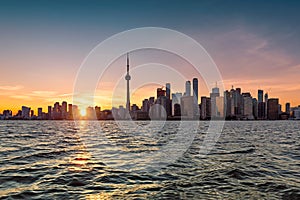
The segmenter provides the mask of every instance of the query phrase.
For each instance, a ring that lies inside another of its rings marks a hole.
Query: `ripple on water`
[[[74,122],[62,121],[0,121],[0,197],[12,199],[154,199],[300,199],[300,167],[300,147],[300,122],[282,121],[269,122],[265,121],[257,122],[226,122],[223,133],[220,137],[213,151],[202,159],[198,154],[208,127],[208,122],[200,122],[199,130],[191,146],[183,155],[174,162],[158,170],[151,168],[139,169],[143,165],[151,164],[145,155],[151,152],[155,152],[167,144],[169,139],[174,138],[180,122],[167,122],[162,130],[158,127],[150,131],[137,132],[123,131],[113,121],[101,122],[90,122],[86,121],[79,123],[84,129],[75,127]],[[99,134],[98,125],[102,125],[103,133]],[[146,126],[148,122],[136,122],[141,126]],[[125,168],[114,168],[114,166],[128,166]],[[141,163],[136,163],[136,158],[140,159]]]

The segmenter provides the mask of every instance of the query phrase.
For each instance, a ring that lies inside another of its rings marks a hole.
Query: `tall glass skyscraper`
[[[198,79],[197,78],[193,78],[193,95],[196,103],[198,104]]]

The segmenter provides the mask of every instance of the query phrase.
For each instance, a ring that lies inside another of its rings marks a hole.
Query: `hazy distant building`
[[[22,112],[21,110],[22,114],[21,117],[24,119],[29,119],[30,117],[30,112],[31,108],[30,107],[22,106]]]
[[[166,83],[166,97],[169,99],[171,99],[171,84],[170,83]]]
[[[268,111],[267,113],[268,107],[267,109],[268,105],[267,106],[268,98],[268,93],[265,93],[264,97],[265,95],[265,102],[264,100],[265,104],[265,112],[264,110],[265,115],[265,119],[269,118],[267,116]]]
[[[278,106],[279,108],[279,102],[278,98],[270,98],[267,103],[268,111],[267,115],[269,120],[277,120],[279,116],[279,111]]]
[[[166,96],[166,92],[167,91],[163,90],[163,88],[157,88],[157,99],[162,96]]]
[[[290,107],[290,103],[288,101],[285,105],[285,112],[289,114],[290,114],[290,110],[291,112]]]
[[[100,118],[101,116],[101,107],[97,106],[95,106],[95,109],[96,117],[98,120],[102,118]],[[70,111],[69,110],[69,112],[70,112]]]
[[[177,104],[181,105],[181,101],[182,93],[178,93],[178,92],[176,93],[172,93],[172,115],[176,116],[175,115],[175,105]]]
[[[212,87],[212,92],[210,93],[211,105],[211,117],[219,117],[218,112],[217,101],[216,102],[217,97],[219,97],[220,96],[219,89],[217,86],[213,88]],[[223,110],[223,105],[222,108]]]
[[[250,93],[244,93],[243,96],[243,117],[246,119],[252,119],[250,120],[254,119],[253,112],[253,101],[251,96]]]
[[[132,110],[134,112],[139,110],[139,108],[136,104],[132,104],[131,108],[131,112]]]
[[[3,113],[3,119],[10,119],[12,116],[12,111],[10,110],[4,110]]]
[[[253,109],[252,113],[253,112],[254,119],[257,119],[258,115],[258,103],[256,98],[252,98]]]
[[[42,119],[43,117],[43,115],[42,108],[38,108],[38,119]]]
[[[293,113],[294,119],[299,120],[300,120],[300,109],[298,106],[298,108],[293,110]]]
[[[176,103],[174,106],[174,114],[172,115],[177,116],[181,116],[181,108],[180,104]]]
[[[217,113],[217,117],[223,118],[224,116],[224,97],[220,96],[218,97],[216,97],[216,103]]]
[[[48,120],[52,119],[52,106],[48,106]]]
[[[68,104],[68,108],[67,119],[73,119],[73,105],[72,104]]]
[[[184,96],[182,97],[181,98],[181,116],[185,118],[191,119],[195,118],[194,107],[194,97],[192,96]]]
[[[225,117],[230,117],[231,115],[231,98],[230,93],[227,89],[224,93],[224,113]]]
[[[95,108],[90,106],[86,108],[86,119],[91,120],[95,120],[96,118],[96,114],[94,109]]]
[[[184,96],[191,96],[191,82],[190,81],[186,81],[185,86],[185,92]]]
[[[61,111],[62,119],[66,119],[67,117],[67,102],[65,101],[62,102]]]
[[[202,96],[201,99],[200,119],[205,120],[210,119],[211,117],[211,99],[208,97]]]
[[[148,99],[144,99],[142,102],[142,110],[143,112],[147,112],[148,113],[150,108],[149,101]]]

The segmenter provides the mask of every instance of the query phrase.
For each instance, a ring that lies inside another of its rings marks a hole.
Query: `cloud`
[[[17,86],[0,86],[0,90],[5,90],[12,91],[19,90],[23,88],[23,86],[19,85],[15,85]]]
[[[9,96],[12,98],[25,100],[29,100],[32,99],[28,96],[24,95],[11,95],[13,96]]]

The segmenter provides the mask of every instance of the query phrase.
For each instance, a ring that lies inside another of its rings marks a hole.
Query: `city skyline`
[[[183,32],[198,41],[208,52],[216,63],[222,75],[225,88],[229,88],[234,85],[252,93],[262,88],[280,99],[282,104],[289,102],[293,105],[300,105],[300,88],[298,80],[300,67],[299,44],[299,35],[297,7],[300,3],[274,1],[270,3],[257,1],[257,3],[230,1],[225,4],[220,1],[211,1],[191,2],[182,6],[177,0],[171,3],[158,1],[144,2],[132,1],[133,7],[130,3],[121,6],[115,3],[104,2],[94,2],[93,6],[79,1],[62,1],[58,4],[47,2],[27,1],[26,3],[18,1],[3,2],[0,11],[0,22],[3,28],[0,40],[2,46],[0,50],[1,70],[2,77],[0,81],[0,111],[9,107],[15,114],[23,104],[30,106],[36,110],[40,105],[45,110],[50,103],[64,100],[72,102],[73,87],[78,69],[88,53],[100,42],[112,35],[136,27],[154,26],[165,27]],[[126,73],[124,67],[124,60],[125,54],[116,59],[106,77],[104,77],[95,95],[95,101],[105,108],[112,107],[112,91],[118,79]],[[168,65],[178,69],[187,69],[187,79],[192,81],[193,71],[188,63],[166,53],[142,51],[131,54],[131,64],[132,70],[145,63],[154,61]],[[131,102],[141,102],[144,96],[154,96],[157,85],[153,84],[140,87],[132,92]],[[211,88],[216,83],[206,86],[200,77],[198,77],[200,96],[208,96]],[[184,90],[184,84],[175,84],[171,87],[179,92]],[[255,14],[247,11],[251,8],[256,10]],[[121,14],[120,10],[129,11]],[[120,101],[126,102],[123,97]],[[130,82],[134,86],[134,81]]]
[[[119,107],[113,107],[109,109],[101,109],[101,106],[88,106],[84,108],[80,108],[76,105],[62,101],[62,104],[55,102],[53,106],[49,105],[47,107],[47,112],[43,112],[43,107],[38,107],[35,113],[31,107],[23,106],[14,115],[9,108],[3,110],[2,119],[42,119],[46,120],[53,119],[67,119],[71,120],[76,119],[119,119],[113,113],[114,111],[118,113],[121,111],[124,116],[120,119],[128,119],[125,114],[126,110],[131,112],[131,116],[133,118],[132,112],[139,111],[146,112],[148,116],[142,119],[147,119],[151,114],[151,106],[159,104],[165,107],[167,117],[174,117],[178,116],[183,117],[188,116],[194,118],[196,115],[198,119],[206,120],[215,117],[220,118],[239,119],[238,116],[248,120],[252,120],[256,119],[260,120],[273,119],[271,120],[281,119],[279,115],[284,114],[287,120],[291,116],[293,116],[292,110],[297,112],[295,118],[298,119],[300,112],[300,105],[291,105],[289,101],[284,104],[280,104],[280,98],[274,97],[269,98],[269,93],[261,89],[257,89],[257,96],[251,94],[250,92],[242,91],[242,88],[236,88],[232,85],[231,90],[226,90],[221,94],[216,82],[216,85],[211,90],[210,96],[199,95],[198,90],[198,78],[192,78],[193,85],[188,79],[185,83],[185,90],[180,92],[177,91],[173,93],[171,87],[172,84],[168,82],[163,86],[156,89],[156,97],[154,96],[144,97],[144,100],[139,104],[135,102],[128,109],[128,102],[124,105],[119,105]],[[129,72],[129,59],[127,54],[127,72]],[[197,102],[196,105],[200,107],[196,109],[192,105],[196,103],[192,102]],[[103,113],[109,112],[108,116],[103,116]],[[195,100],[200,97],[200,104]],[[183,113],[186,109],[191,110]],[[166,100],[160,98],[165,96]],[[199,109],[199,113],[194,111]],[[273,105],[273,108],[267,108]],[[153,119],[161,119],[159,117],[155,118]],[[189,103],[191,106],[186,107]],[[272,113],[275,109],[276,113]],[[237,105],[242,103],[244,105]],[[129,81],[125,78],[126,82]],[[183,107],[184,103],[186,108]],[[169,98],[170,102],[167,101]]]

